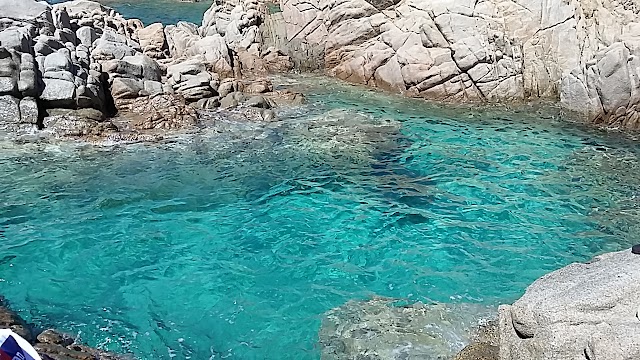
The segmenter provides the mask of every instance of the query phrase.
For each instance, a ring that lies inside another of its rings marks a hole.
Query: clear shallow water
[[[179,21],[185,21],[194,23],[200,25],[205,11],[211,6],[213,0],[206,0],[199,2],[185,2],[178,0],[101,0],[97,2],[112,8],[119,12],[126,18],[133,18],[140,19],[145,25],[160,22],[166,25],[175,24]],[[71,0],[47,0],[48,3],[53,4],[62,3]]]
[[[318,359],[317,334],[323,313],[352,299],[366,299],[373,295],[416,301],[494,305],[515,300],[538,276],[574,261],[583,261],[599,253],[627,248],[638,235],[640,166],[637,145],[619,136],[594,132],[552,117],[554,112],[525,108],[518,112],[440,108],[417,101],[367,91],[327,80],[296,78],[283,81],[310,94],[308,105],[281,111],[283,123],[264,126],[219,121],[213,130],[164,144],[103,147],[72,145],[0,145],[0,291],[29,321],[80,334],[84,341],[118,351],[131,351],[142,359]]]

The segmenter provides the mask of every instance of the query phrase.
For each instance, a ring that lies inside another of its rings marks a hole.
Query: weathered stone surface
[[[44,2],[17,0],[3,0],[0,8],[2,16],[13,19],[23,20],[27,20],[35,18],[39,16],[46,11],[50,11],[50,7]]]
[[[139,79],[129,78],[115,78],[112,83],[111,88],[111,93],[114,99],[129,98],[133,98],[138,97],[140,93],[144,88],[144,81]]]
[[[273,91],[273,86],[269,80],[265,79],[258,79],[250,82],[249,84],[245,84],[243,91],[250,94],[258,94],[265,93]]]
[[[198,122],[198,117],[194,108],[186,104],[184,100],[174,96],[165,94],[147,98],[143,97],[130,100],[123,100],[118,103],[119,110],[129,118],[133,120],[135,129],[143,130],[160,129],[168,130],[175,129],[183,129],[195,126]]]
[[[0,97],[0,125],[13,124],[17,124],[21,122],[20,110],[19,105],[19,100],[14,97],[10,95],[4,95]]]
[[[472,344],[464,348],[461,352],[457,354],[454,360],[499,360],[499,348],[493,345],[485,343],[472,343]]]
[[[143,89],[145,93],[144,96],[151,96],[158,95],[163,93],[163,85],[162,83],[158,81],[157,81],[148,80],[144,81],[144,87]]]
[[[137,31],[137,35],[142,49],[145,55],[155,59],[161,59],[166,58],[169,54],[167,41],[165,36],[164,27],[161,23],[155,23]]]
[[[538,1],[489,0],[479,2],[443,0],[371,1],[281,0],[287,40],[323,47],[324,62],[329,74],[348,81],[370,85],[432,99],[452,101],[521,101],[542,98],[558,99],[567,108],[583,114],[585,119],[607,127],[633,129],[640,128],[640,116],[636,109],[640,102],[638,87],[640,12],[635,2],[573,1],[552,0],[544,2]],[[210,21],[202,24],[207,29],[213,29]]]
[[[135,50],[127,45],[113,42],[105,41],[99,39],[96,43],[95,47],[91,54],[93,58],[102,60],[117,59],[121,59],[126,56],[130,56],[135,54]]]
[[[219,35],[212,35],[197,40],[186,50],[185,55],[190,56],[200,55],[204,57],[204,61],[210,65],[214,72],[221,74],[232,74],[231,60],[229,56],[229,50],[224,38]]]
[[[30,47],[30,37],[27,29],[19,27],[14,27],[0,31],[0,47],[8,50],[12,50],[20,52],[28,52]]]
[[[89,137],[103,137],[106,133],[116,132],[118,129],[110,121],[104,121],[104,115],[100,111],[92,109],[68,110],[70,109],[51,109],[43,121],[44,131],[60,138]]]
[[[162,72],[158,64],[152,59],[146,55],[141,54],[137,54],[133,56],[126,56],[119,60],[111,60],[103,63],[102,68],[103,71],[111,75],[121,77],[128,77],[156,81],[160,81],[162,76]]]
[[[175,25],[170,25],[165,28],[165,34],[171,57],[176,58],[176,59],[184,56],[186,51],[192,46],[194,42],[200,39],[196,25],[185,22],[179,22]]]
[[[238,106],[240,101],[242,101],[246,97],[241,93],[230,93],[220,99],[220,107],[225,108],[225,109],[234,108]],[[241,100],[239,98],[239,96],[243,96]]]
[[[10,329],[22,337],[29,342],[33,341],[33,335],[30,326],[21,318],[14,312],[7,307],[6,303],[4,298],[0,297],[0,328]],[[2,97],[0,97],[0,101],[2,101]]]
[[[72,344],[74,342],[72,338],[66,336],[51,329],[47,329],[41,333],[37,336],[37,341],[41,343],[67,346]]]
[[[35,98],[31,98],[27,97],[20,100],[19,105],[20,112],[21,118],[21,123],[37,124],[39,119],[39,110],[37,102]]]
[[[49,78],[43,79],[44,85],[44,89],[40,97],[43,101],[51,103],[55,106],[69,106],[71,107],[75,105],[76,93],[76,85],[72,82],[65,80]]]
[[[272,107],[268,100],[264,98],[266,97],[260,96],[253,96],[246,101],[244,105],[250,107],[254,107],[258,108],[269,109]]]
[[[587,264],[573,264],[542,277],[532,284],[521,298],[511,306],[501,306],[500,311],[500,360],[525,360],[544,359],[548,360],[581,359],[611,359],[628,360],[640,358],[640,321],[638,321],[638,295],[640,291],[640,257],[628,251],[606,254],[595,258]]]
[[[97,39],[99,38],[94,28],[89,26],[81,26],[76,32],[76,37],[79,42],[84,45],[90,48]]]

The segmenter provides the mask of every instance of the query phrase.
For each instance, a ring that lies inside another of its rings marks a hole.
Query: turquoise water
[[[0,172],[0,291],[23,316],[41,326],[53,326],[80,336],[88,343],[117,351],[130,351],[141,359],[318,359],[317,334],[323,313],[348,301],[377,295],[415,301],[494,305],[515,300],[534,279],[568,263],[629,246],[638,235],[640,167],[637,144],[616,134],[597,133],[563,121],[553,109],[522,108],[518,111],[451,109],[318,79],[294,78],[282,80],[310,95],[307,105],[281,110],[282,123],[263,125],[217,121],[212,129],[162,143],[98,147],[78,144],[1,145]]]
[[[140,19],[145,25],[160,22],[166,25],[175,24],[179,21],[185,21],[194,23],[200,25],[205,11],[211,6],[213,0],[204,0],[200,2],[186,2],[178,0],[99,0],[100,3],[116,10],[127,18],[133,18]],[[71,0],[46,0],[51,4],[62,3]]]

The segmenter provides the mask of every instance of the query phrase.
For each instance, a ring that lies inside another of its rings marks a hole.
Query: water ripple
[[[317,334],[322,314],[350,300],[382,295],[407,301],[475,303],[491,306],[515,300],[532,280],[565,264],[630,245],[640,232],[640,165],[637,145],[616,134],[601,134],[561,121],[553,108],[533,108],[518,112],[504,109],[444,108],[317,79],[289,78],[289,84],[309,93],[309,105],[282,111],[283,122],[267,127],[217,123],[222,130],[186,137],[167,144],[99,147],[76,144],[30,144],[19,146],[0,142],[0,235],[1,241],[0,288],[25,317],[42,326],[54,325],[110,350],[132,351],[142,359],[227,357],[241,359],[318,359]]]

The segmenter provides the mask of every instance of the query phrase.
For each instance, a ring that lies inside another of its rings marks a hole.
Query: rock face
[[[258,0],[227,0],[220,3],[214,3],[210,9],[205,13],[202,24],[199,30],[200,35],[205,37],[218,36],[222,37],[229,48],[236,55],[238,71],[261,73],[269,71],[278,72],[290,70],[294,65],[289,57],[273,49],[265,48],[260,27],[267,17],[267,9],[265,3]]]
[[[330,74],[345,80],[393,90],[431,99],[451,101],[507,101],[543,98],[559,99],[566,108],[582,113],[587,120],[606,126],[634,129],[640,128],[636,106],[640,101],[638,75],[640,48],[640,6],[634,0],[623,2],[604,0],[548,0],[403,0],[399,1],[333,0],[280,0],[289,41],[300,40],[324,48],[325,65]]]
[[[522,298],[510,306],[502,306],[499,311],[500,343],[500,360],[585,360],[628,360],[640,358],[640,322],[638,313],[640,304],[640,256],[627,251],[607,254],[595,258],[587,264],[573,264],[542,277],[530,286]]]

